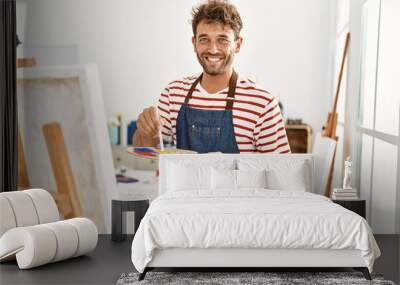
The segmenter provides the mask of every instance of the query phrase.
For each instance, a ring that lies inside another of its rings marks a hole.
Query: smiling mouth
[[[223,58],[221,57],[210,56],[206,56],[204,57],[207,62],[213,64],[219,63],[223,61]]]

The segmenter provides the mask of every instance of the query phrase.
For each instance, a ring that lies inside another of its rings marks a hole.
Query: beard
[[[228,70],[232,65],[234,58],[234,52],[232,51],[226,56],[223,54],[211,54],[206,52],[200,55],[198,52],[196,52],[197,58],[199,62],[203,68],[204,72],[210,75],[214,76],[222,74]],[[205,58],[212,57],[216,57],[216,56],[221,58],[222,59],[218,62],[210,62]]]

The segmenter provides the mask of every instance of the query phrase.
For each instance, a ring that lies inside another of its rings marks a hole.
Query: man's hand
[[[155,107],[148,107],[150,108],[145,108],[139,116],[137,122],[137,130],[134,135],[133,142],[135,146],[156,146],[159,141],[159,130],[161,126],[159,118]]]

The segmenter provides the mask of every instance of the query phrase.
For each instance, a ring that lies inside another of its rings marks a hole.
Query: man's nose
[[[218,49],[219,51],[218,47],[217,42],[213,41],[210,41],[209,47],[208,50],[210,53],[218,53]]]

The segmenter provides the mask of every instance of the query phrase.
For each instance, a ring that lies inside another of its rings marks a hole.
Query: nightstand
[[[352,211],[356,213],[361,216],[361,217],[366,218],[366,201],[364,200],[359,199],[353,200],[342,200],[332,199],[332,202],[336,203],[347,209]]]
[[[116,191],[112,197],[112,218],[111,216],[112,225],[111,230],[112,234],[111,236],[113,241],[121,241],[126,239],[127,234],[132,235],[137,230],[141,220],[144,216],[151,201],[158,196],[158,178],[155,171],[135,170],[126,168],[124,175],[138,179],[138,182],[130,183],[117,183],[117,187]]]
[[[137,198],[131,197],[133,198],[117,199],[112,199],[112,218],[111,216],[112,223],[112,230],[111,237],[112,241],[122,241],[126,239],[127,235],[123,233],[126,222],[123,218],[123,213],[129,211],[135,211],[135,223],[134,221],[135,232],[136,232],[142,219],[144,216],[149,206],[149,199],[145,198]]]

